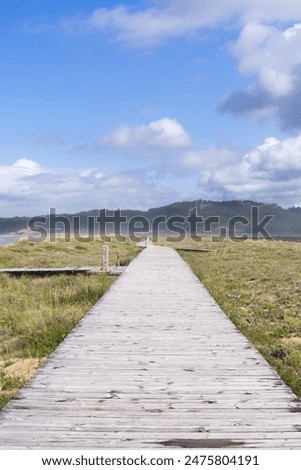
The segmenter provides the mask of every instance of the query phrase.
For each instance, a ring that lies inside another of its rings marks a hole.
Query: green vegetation
[[[47,267],[56,268],[70,266],[74,267],[87,266],[101,266],[102,262],[102,248],[105,243],[100,238],[93,241],[85,242],[79,242],[73,239],[69,242],[64,241],[63,236],[55,242],[46,242],[37,243],[29,242],[24,239],[13,245],[5,246],[0,247],[0,268],[29,267]],[[118,257],[121,265],[127,265],[131,260],[140,250],[128,239],[124,244],[114,240],[107,244],[110,248],[110,265],[116,265]]]
[[[188,240],[180,244],[170,243],[172,247],[206,249],[210,252],[180,252],[228,316],[263,355],[295,393],[301,395],[301,244],[281,241],[269,242],[264,241],[237,243],[229,241],[214,243],[204,237],[202,243],[194,243]],[[57,346],[112,283],[112,278],[104,274],[90,275],[65,275],[37,278],[26,277],[12,278],[2,274],[0,278],[0,407],[4,405],[32,374],[37,367]],[[90,243],[66,242],[60,240],[55,243],[32,244],[22,241],[12,246],[0,248],[0,267],[29,267],[95,266],[101,264],[103,242],[99,240]],[[112,242],[110,264],[116,264],[118,250],[121,264],[127,264],[141,250],[129,242],[122,244]]]
[[[213,251],[207,252],[192,252],[179,251],[224,311],[242,332],[255,346],[296,394],[301,395],[301,244],[277,241],[273,242],[260,241],[254,242],[234,243],[230,241],[214,243],[204,238],[202,243],[183,242],[180,247],[206,248]]]
[[[5,274],[0,274],[0,407],[4,406],[16,392],[32,375],[36,369],[57,346],[103,294],[113,282],[114,278],[104,273],[89,275],[60,275],[34,278],[26,276],[19,278],[10,277]],[[55,243],[32,244],[22,241],[14,245],[0,248],[0,267],[47,266],[51,267],[91,265],[101,264],[101,256],[102,244],[100,240],[88,243],[80,243],[73,241],[69,243],[60,240]],[[118,250],[121,264],[127,264],[141,250],[130,242],[119,244],[113,241],[110,245],[111,251],[111,264],[115,264]]]
[[[301,211],[301,207],[293,207],[288,209],[284,209],[276,204],[269,204],[250,201],[243,201],[239,200],[227,201],[194,200],[190,201],[176,202],[165,206],[149,209],[148,211],[128,210],[122,210],[122,215],[127,217],[127,221],[136,216],[144,216],[149,222],[159,216],[164,216],[168,217],[177,216],[188,217],[191,210],[197,209],[199,215],[205,219],[211,216],[218,216],[220,219],[220,226],[223,227],[227,226],[229,221],[232,217],[239,216],[245,217],[249,222],[251,219],[251,209],[253,205],[259,207],[260,221],[267,215],[273,215],[274,218],[267,226],[269,233],[274,236],[289,237],[300,237],[301,227],[301,221],[300,217]],[[17,217],[13,218],[0,218],[0,234],[6,234],[19,231],[24,233],[29,222],[29,217]],[[86,211],[75,214],[60,214],[69,219],[71,226],[71,233],[73,232],[75,224],[75,216],[79,219],[80,232],[84,234],[89,225],[88,221],[88,217],[94,217],[95,223],[97,216],[105,216],[105,211],[93,210],[91,211]],[[243,227],[247,234],[250,232],[251,227],[247,225]],[[46,216],[44,227],[49,226],[49,217]],[[128,224],[123,223],[123,229],[129,228]],[[161,234],[164,229],[164,224],[160,224]],[[217,224],[212,225],[217,229]]]

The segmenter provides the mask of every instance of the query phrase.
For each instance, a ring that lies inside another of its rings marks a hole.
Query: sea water
[[[20,237],[20,235],[0,235],[0,245],[8,245],[13,243],[17,241]]]

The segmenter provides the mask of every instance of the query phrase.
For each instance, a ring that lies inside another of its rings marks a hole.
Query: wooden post
[[[104,244],[102,253],[103,255],[103,269],[104,271],[108,271],[109,267],[109,246]]]

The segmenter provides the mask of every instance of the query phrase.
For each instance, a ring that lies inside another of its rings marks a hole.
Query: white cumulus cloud
[[[301,133],[300,135],[282,140],[271,137],[267,138],[262,144],[244,154],[230,149],[213,147],[183,156],[180,166],[187,170],[198,171],[200,190],[203,197],[221,199],[246,199],[270,202],[276,202],[282,206],[301,205]]]
[[[286,139],[282,141],[272,137],[266,139],[264,143],[247,154],[244,158],[251,170],[264,173],[271,180],[282,180],[286,181],[293,178],[297,178],[301,177],[301,135]]]
[[[281,128],[286,129],[299,129],[301,125],[296,116],[294,102],[298,108],[301,102],[300,84],[301,56],[300,42],[301,38],[301,17],[300,0],[276,0],[151,0],[143,3],[142,7],[120,4],[111,8],[100,8],[93,11],[90,15],[70,17],[61,21],[60,26],[74,32],[103,34],[109,38],[128,46],[138,48],[159,46],[167,40],[178,37],[184,38],[195,37],[203,32],[207,34],[208,28],[218,28],[223,31],[236,30],[239,36],[230,49],[238,61],[240,73],[251,75],[256,86],[247,90],[228,94],[229,99],[224,102],[223,110],[261,120],[274,116],[279,117]],[[116,136],[116,141],[127,141],[129,133],[124,127]],[[238,110],[239,104],[236,99],[238,94],[244,93],[244,97],[248,100],[247,105]]]
[[[12,166],[13,171],[16,172],[26,175],[38,174],[38,173],[42,172],[42,167],[36,162],[32,160],[25,158],[21,158],[16,161]],[[0,167],[4,170],[6,168],[4,167]],[[8,166],[7,169],[9,168]]]
[[[191,143],[191,138],[180,123],[174,119],[166,118],[154,121],[153,121],[146,125],[142,125],[135,127],[122,126],[111,134],[106,136],[101,140],[100,144],[125,148],[130,147],[142,146],[150,148],[160,148],[164,149],[169,148],[176,148],[189,146]]]
[[[301,125],[292,108],[297,101],[300,106],[301,99],[300,88],[301,50],[299,46],[301,37],[301,17],[300,0],[256,0],[150,0],[142,2],[142,6],[126,5],[121,2],[116,6],[99,8],[86,15],[71,16],[60,21],[59,26],[67,31],[82,34],[94,33],[103,35],[110,40],[116,41],[130,47],[141,48],[158,46],[170,39],[197,37],[204,32],[207,36],[208,28],[223,31],[237,31],[239,37],[232,46],[232,52],[237,59],[240,73],[251,74],[256,86],[257,93],[245,91],[245,95],[250,100],[249,108],[236,113],[237,103],[233,103],[238,93],[230,94],[231,103],[223,108],[233,114],[248,115],[256,119],[262,120],[271,116],[278,116],[283,129],[299,129]],[[128,140],[128,129],[123,128],[115,138],[121,142]],[[261,103],[258,107],[258,92],[261,93]],[[273,98],[278,102],[273,104]]]
[[[26,158],[19,159],[11,165],[0,165],[0,195],[7,195],[10,197],[14,197],[19,194],[29,193],[32,189],[32,177],[43,173],[42,167],[36,162]]]
[[[147,173],[139,170],[118,172],[106,175],[96,168],[85,168],[81,169],[67,168],[55,168],[43,167],[38,163],[32,160],[23,158],[9,165],[0,165],[0,213],[2,217],[9,216],[46,214],[51,207],[56,208],[57,212],[68,212],[72,213],[85,210],[107,208],[112,209],[121,208],[125,209],[129,208],[144,209],[171,202],[179,198],[175,190],[159,185],[154,181],[150,180]]]
[[[239,60],[239,70],[243,73],[253,74],[258,77],[259,84],[263,89],[277,97],[281,97],[286,96],[292,93],[298,85],[301,61],[301,23],[298,23],[293,26],[282,31],[274,26],[270,26],[254,23],[249,23],[244,26],[241,32],[239,39],[232,45],[231,49],[233,53]]]

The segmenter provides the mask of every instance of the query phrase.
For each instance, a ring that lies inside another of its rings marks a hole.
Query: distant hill
[[[270,214],[274,218],[265,226],[272,237],[288,237],[301,238],[301,208],[299,207],[284,209],[276,204],[257,203],[252,201],[241,201],[237,200],[216,202],[218,201],[195,200],[179,202],[156,208],[152,208],[147,211],[129,210],[122,210],[121,215],[126,217],[128,222],[132,217],[143,217],[151,223],[158,217],[163,216],[167,218],[174,217],[182,217],[187,218],[192,210],[196,210],[197,214],[208,220],[209,217],[219,217],[219,222],[211,222],[210,229],[212,233],[218,233],[219,227],[229,227],[229,221],[236,217],[243,218],[242,221],[246,220],[251,221],[251,217],[252,207],[258,207],[258,214],[255,214],[258,219],[258,223]],[[69,219],[71,232],[80,228],[81,233],[86,233],[89,226],[89,217],[91,226],[91,220],[99,215],[100,210],[93,210],[72,214],[61,214],[56,217],[62,216]],[[6,234],[26,229],[30,218],[28,217],[15,217],[13,218],[0,218],[0,234]],[[251,224],[244,224],[237,223],[235,227],[235,233],[251,233]],[[204,224],[198,223],[198,232],[204,232],[205,228]],[[161,233],[166,231],[166,224],[160,224]],[[128,232],[128,223],[121,226],[124,232]],[[60,224],[57,224],[57,229],[60,229]],[[107,232],[111,231],[107,225]],[[109,210],[107,214],[113,214]],[[103,209],[100,214],[104,215]],[[188,226],[187,221],[184,226]]]

